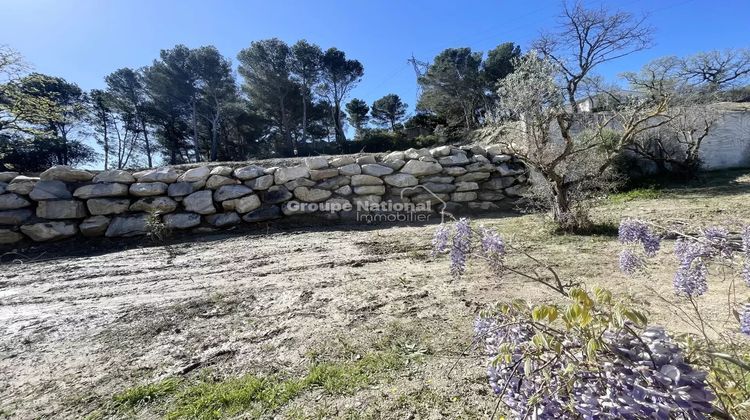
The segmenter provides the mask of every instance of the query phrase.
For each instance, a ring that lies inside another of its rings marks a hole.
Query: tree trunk
[[[568,198],[569,192],[568,187],[564,185],[562,181],[555,182],[553,189],[554,196],[553,215],[554,221],[559,225],[564,228],[571,222],[570,206],[569,197]]]
[[[336,135],[337,142],[339,143],[341,153],[344,152],[346,139],[341,122],[341,116],[340,103],[336,102],[334,105],[334,127]]]
[[[201,162],[200,149],[198,137],[197,122],[197,104],[195,100],[193,100],[192,105],[192,113],[193,135],[193,140],[195,151],[195,156],[196,162]]]
[[[109,154],[109,148],[108,135],[106,118],[103,125],[104,143],[104,170],[106,171],[108,170]]]
[[[216,161],[218,153],[218,129],[220,117],[218,110],[212,122],[212,137],[210,159],[212,161]]]
[[[302,95],[302,127],[301,142],[303,145],[306,144],[307,117],[307,116],[307,94]],[[295,156],[297,155],[296,148],[295,149]]]
[[[144,136],[144,140],[146,151],[148,166],[149,168],[153,167],[152,162],[152,154],[151,147],[145,122],[141,117],[141,126]]]

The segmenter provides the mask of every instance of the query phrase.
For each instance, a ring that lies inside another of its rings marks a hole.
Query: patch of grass
[[[176,378],[169,378],[162,381],[150,384],[138,386],[128,389],[114,396],[113,401],[117,406],[131,409],[150,402],[157,400],[175,393],[180,385],[180,381]]]
[[[662,191],[653,186],[643,188],[638,188],[614,194],[609,196],[610,201],[616,204],[620,204],[631,201],[638,200],[646,200],[657,199],[662,196]]]
[[[190,418],[205,419],[218,419],[235,415],[245,412],[255,417],[265,413],[274,411],[298,395],[304,390],[306,385],[304,380],[294,379],[284,379],[274,376],[265,377],[252,375],[245,376],[212,382],[202,382],[188,386],[176,398],[173,409],[169,411],[166,417],[170,419]]]
[[[168,419],[181,419],[185,418],[210,420],[236,416],[240,414],[255,418],[275,412],[301,394],[314,389],[320,389],[331,395],[350,394],[379,380],[384,373],[395,370],[404,365],[407,356],[394,351],[383,351],[367,354],[355,361],[342,361],[314,362],[306,375],[300,378],[285,378],[279,375],[268,376],[249,374],[239,377],[220,379],[211,379],[208,374],[191,383],[172,378],[152,384],[131,388],[114,396],[113,401],[117,411],[139,407],[153,403],[161,403]]]
[[[383,372],[396,369],[403,364],[403,358],[398,354],[391,352],[369,354],[356,362],[350,363],[325,362],[314,365],[305,379],[305,385],[310,386],[317,386],[321,387],[330,394],[347,394],[373,382],[376,375]]]

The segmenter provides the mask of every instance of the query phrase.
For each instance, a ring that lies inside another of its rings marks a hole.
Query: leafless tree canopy
[[[718,89],[733,85],[741,81],[750,77],[750,50],[746,49],[730,49],[722,51],[716,50],[697,54],[682,60],[680,70],[682,76],[696,84],[706,84],[715,89]]]
[[[560,27],[558,32],[542,34],[539,40],[534,43],[533,48],[558,65],[566,83],[567,100],[575,113],[576,107],[577,93],[581,84],[590,74],[594,68],[603,63],[617,59],[647,48],[651,45],[652,28],[647,25],[644,17],[637,18],[628,13],[620,11],[612,13],[603,8],[587,9],[579,1],[571,5],[566,3],[560,19]]]

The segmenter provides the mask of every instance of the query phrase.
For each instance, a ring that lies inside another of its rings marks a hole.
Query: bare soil
[[[433,226],[349,226],[316,229],[274,228],[261,232],[230,232],[174,240],[170,245],[130,242],[120,245],[93,242],[50,245],[3,255],[0,274],[0,418],[74,418],[91,417],[158,418],[165,414],[158,406],[143,406],[127,412],[107,410],[114,394],[168,377],[189,378],[208,373],[228,378],[248,373],[304,375],[313,357],[334,360],[360,358],[371,344],[388,336],[410,360],[394,372],[346,394],[331,394],[319,389],[303,393],[266,416],[282,418],[489,418],[497,406],[485,381],[485,361],[480,350],[471,348],[473,320],[479,310],[494,302],[520,297],[534,302],[556,300],[554,293],[511,274],[499,279],[478,264],[463,279],[451,280],[446,259],[429,257]],[[649,313],[651,321],[679,331],[691,331],[678,314],[685,303],[673,296],[671,281],[674,263],[669,240],[648,274],[628,279],[618,271],[617,255],[620,246],[612,235],[555,235],[539,215],[487,217],[475,221],[500,231],[507,238],[555,267],[566,278],[611,289],[617,297],[635,302]],[[692,226],[722,224],[734,227],[750,220],[750,177],[743,172],[712,175],[688,188],[666,189],[659,198],[618,202],[603,200],[594,211],[597,221],[615,223],[623,216],[635,216],[667,224],[678,222]],[[698,301],[712,323],[729,330],[737,329],[726,304],[730,283],[715,276],[709,293]],[[739,286],[736,299],[747,300],[750,295]],[[511,263],[523,266],[525,261],[514,256]]]

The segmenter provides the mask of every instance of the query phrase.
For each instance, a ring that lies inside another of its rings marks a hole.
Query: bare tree
[[[750,79],[750,49],[729,49],[722,51],[717,50],[699,53],[682,60],[680,71],[682,76],[698,85],[707,85],[710,89],[717,91],[723,88],[734,85],[744,80]]]
[[[651,30],[642,18],[635,18],[626,12],[611,12],[604,9],[586,9],[579,2],[571,6],[565,3],[558,33],[544,34],[534,45],[535,50],[520,59],[513,73],[500,82],[498,92],[500,99],[497,114],[503,116],[519,116],[521,123],[507,122],[501,123],[507,137],[501,142],[544,181],[555,221],[562,229],[577,229],[589,223],[586,213],[578,210],[580,201],[589,191],[597,189],[596,182],[606,179],[618,154],[643,131],[665,124],[669,100],[665,97],[652,99],[627,96],[612,112],[601,114],[580,114],[578,104],[581,92],[589,96],[597,94],[597,86],[588,82],[595,79],[593,72],[599,65],[633,53],[649,46]]]
[[[645,23],[645,17],[637,18],[628,13],[620,11],[613,13],[603,8],[593,9],[586,9],[579,1],[571,5],[565,2],[559,24],[559,32],[545,33],[533,44],[533,48],[559,66],[560,73],[564,80],[568,103],[576,113],[578,94],[582,84],[597,66],[647,48],[651,45],[651,37],[652,29]]]
[[[562,229],[577,229],[589,224],[585,210],[581,205],[590,193],[609,188],[613,164],[619,153],[645,131],[668,123],[671,117],[667,113],[669,102],[667,96],[656,101],[639,97],[625,97],[614,110],[604,113],[579,113],[571,108],[567,102],[567,88],[557,83],[561,71],[560,65],[531,51],[516,63],[516,70],[499,84],[499,114],[520,116],[520,121],[503,121],[500,126],[504,134],[500,142],[505,149],[519,157],[535,174],[537,181],[537,191],[541,191],[553,212],[554,219]]]

